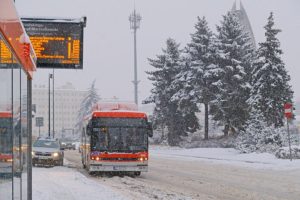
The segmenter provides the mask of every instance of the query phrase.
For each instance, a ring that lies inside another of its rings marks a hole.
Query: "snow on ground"
[[[300,169],[300,159],[291,161],[286,159],[277,159],[274,155],[267,153],[259,153],[241,154],[236,150],[232,148],[201,148],[185,149],[177,147],[160,146],[156,145],[152,145],[150,148],[150,155],[162,156],[174,159],[185,159],[192,160],[199,159],[218,164],[228,164],[238,166],[248,167],[260,169],[286,170]]]
[[[159,182],[155,185],[151,184],[149,184],[148,180],[143,176],[134,178],[126,176],[122,177],[115,176],[110,178],[101,177],[100,176],[99,181],[104,181],[109,185],[114,188],[117,188],[119,192],[127,196],[132,200],[142,200],[140,199],[147,200],[157,199],[162,200],[194,200],[195,198],[190,197],[183,194],[179,192],[175,193],[167,189],[162,187]]]
[[[33,167],[33,200],[82,200],[84,199],[91,200],[95,199],[100,200],[112,200],[110,199],[119,200],[127,199],[125,198],[115,192],[105,185],[93,180],[89,179],[79,172],[74,169],[63,167],[44,168],[40,167]]]

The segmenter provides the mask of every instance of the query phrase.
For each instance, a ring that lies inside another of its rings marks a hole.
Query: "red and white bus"
[[[12,145],[12,116],[11,112],[0,111],[0,174],[1,176],[9,174],[12,174],[13,164],[12,166],[13,161],[12,150],[13,152]]]
[[[20,166],[21,161],[21,157],[24,153],[24,151],[22,151],[22,147],[16,146],[15,147],[13,137],[13,133],[19,136],[20,132],[16,132],[20,130],[20,121],[19,121],[15,124],[14,131],[13,130],[13,117],[11,112],[9,111],[0,111],[0,177],[13,175],[19,177],[21,176],[21,167],[23,166]]]
[[[144,172],[148,172],[148,160],[149,156],[148,147],[148,136],[152,137],[153,132],[151,123],[149,122],[145,113],[137,111],[126,104],[116,104],[109,108],[107,105],[98,106],[93,112],[87,121],[87,124],[82,133],[82,161],[83,165],[91,175],[96,172],[114,172],[122,174],[130,173],[137,176]]]

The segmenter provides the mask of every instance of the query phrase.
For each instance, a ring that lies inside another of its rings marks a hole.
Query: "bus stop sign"
[[[36,117],[36,125],[37,127],[41,127],[44,126],[44,122],[43,124],[44,120],[43,117]]]
[[[292,113],[293,107],[291,103],[285,103],[284,108],[284,112],[285,116],[287,119],[291,119],[292,117]]]

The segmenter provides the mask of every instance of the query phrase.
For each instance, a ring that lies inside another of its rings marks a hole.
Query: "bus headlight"
[[[146,157],[142,157],[138,158],[138,160],[144,162],[142,161],[147,161],[149,159]]]
[[[51,155],[54,157],[58,157],[60,155],[56,152]]]

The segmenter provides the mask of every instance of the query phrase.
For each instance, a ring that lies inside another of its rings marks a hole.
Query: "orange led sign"
[[[78,19],[54,19],[32,18],[22,18],[23,25],[29,37],[37,58],[37,68],[74,69],[83,69],[83,30],[86,24],[86,17]],[[10,67],[10,65],[16,63],[10,50],[3,40],[0,40],[0,68]],[[21,38],[16,38],[13,40],[18,40]]]

